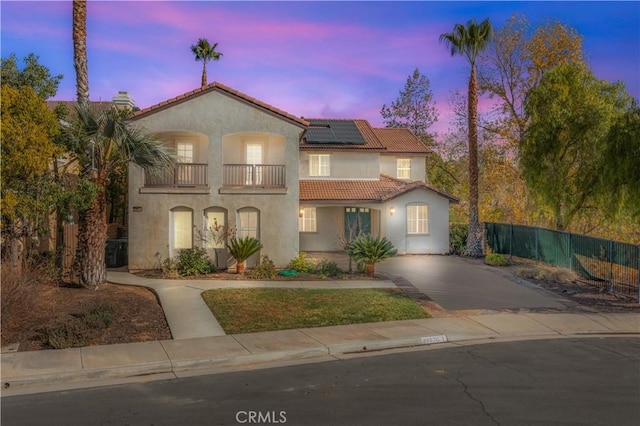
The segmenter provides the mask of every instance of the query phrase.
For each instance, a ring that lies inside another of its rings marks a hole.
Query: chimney
[[[119,91],[117,96],[113,97],[113,101],[119,109],[125,109],[123,108],[134,109],[135,103],[127,91]]]

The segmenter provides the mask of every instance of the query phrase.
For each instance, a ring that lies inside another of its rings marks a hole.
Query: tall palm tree
[[[73,12],[72,16],[73,28],[73,38],[74,66],[76,74],[76,78],[77,100],[79,104],[88,104],[89,98],[88,70],[87,63],[86,34],[86,26],[87,4],[86,0],[73,0]]]
[[[83,177],[85,182],[90,182],[86,186],[94,196],[88,206],[80,211],[76,260],[81,285],[85,287],[97,287],[106,280],[105,255],[105,245],[107,237],[107,229],[106,214],[107,210],[106,187],[110,177],[115,170],[133,163],[140,166],[146,171],[153,174],[161,174],[174,164],[174,157],[165,145],[155,139],[153,135],[142,129],[133,125],[130,119],[132,111],[128,109],[121,110],[114,106],[100,112],[80,103],[77,108],[77,119],[67,131],[70,145],[81,165],[86,165]]]
[[[467,241],[466,255],[473,257],[482,257],[482,232],[479,221],[478,202],[478,133],[477,129],[478,109],[478,84],[476,74],[476,61],[478,54],[487,47],[492,37],[492,27],[488,18],[479,24],[474,20],[468,21],[466,25],[456,24],[453,32],[441,34],[439,38],[450,50],[451,56],[464,55],[471,66],[471,72],[468,87],[468,119],[469,171],[469,225]]]
[[[210,44],[208,40],[204,38],[200,38],[196,44],[191,46],[191,50],[195,55],[195,61],[203,61],[203,67],[201,85],[204,88],[207,84],[207,63],[212,60],[217,61],[224,55],[216,50],[218,43]]]

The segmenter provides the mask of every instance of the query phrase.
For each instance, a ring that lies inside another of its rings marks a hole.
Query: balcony
[[[205,187],[208,185],[207,172],[207,163],[179,163],[174,166],[173,169],[159,176],[151,175],[145,172],[145,187],[166,188],[188,188]]]
[[[223,167],[223,187],[248,188],[286,188],[286,174],[284,165],[261,165],[239,164],[225,164]]]

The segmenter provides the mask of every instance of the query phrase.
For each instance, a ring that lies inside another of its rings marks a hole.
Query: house
[[[162,141],[175,149],[178,161],[174,169],[160,176],[149,175],[132,163],[129,170],[129,270],[156,268],[160,259],[174,256],[183,248],[203,247],[214,257],[224,252],[224,239],[211,238],[210,228],[232,229],[238,237],[253,236],[263,242],[263,251],[276,265],[284,266],[302,251],[334,251],[340,249],[339,239],[364,232],[385,236],[392,241],[401,253],[448,253],[448,225],[449,203],[458,200],[424,183],[427,149],[410,131],[403,129],[374,129],[364,120],[303,119],[216,82],[137,112],[133,117],[136,123],[157,134]],[[257,261],[257,255],[247,262],[248,266]]]
[[[366,120],[343,120],[309,119],[310,125],[300,144],[300,251],[328,251],[341,249],[345,243],[361,233],[367,233],[388,238],[400,253],[449,253],[449,203],[459,201],[454,197],[425,184],[427,147],[408,129],[386,128],[372,128]]]

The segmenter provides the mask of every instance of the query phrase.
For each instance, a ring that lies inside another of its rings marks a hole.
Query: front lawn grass
[[[226,289],[210,290],[203,293],[203,298],[227,334],[233,334],[301,328],[413,319],[428,318],[428,313],[419,305],[396,289],[296,289],[255,288],[251,289]]]

